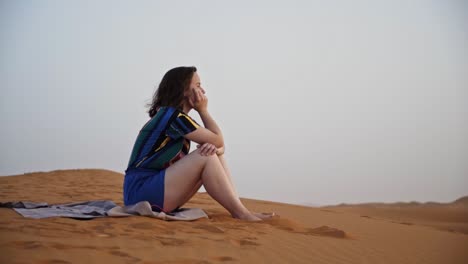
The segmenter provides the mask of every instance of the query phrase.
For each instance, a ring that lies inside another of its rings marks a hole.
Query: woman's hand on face
[[[204,143],[203,145],[197,145],[197,147],[199,151],[200,155],[205,156],[210,156],[216,153],[217,153],[218,149],[212,144],[208,143]]]
[[[192,94],[189,98],[189,102],[191,105],[197,112],[206,111],[208,104],[208,98],[204,95],[205,91],[201,87],[197,88],[199,87],[192,89]]]

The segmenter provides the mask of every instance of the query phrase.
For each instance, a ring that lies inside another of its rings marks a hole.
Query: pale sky
[[[466,1],[120,1],[0,1],[0,120],[1,124],[0,151],[0,176],[61,169],[98,168],[124,173],[137,134],[148,118],[145,107],[165,72],[176,66],[196,66],[209,101],[209,109],[223,131],[226,144],[226,155],[236,187],[241,197],[299,204],[323,205],[340,203],[414,201],[450,202],[468,193],[468,5]],[[193,110],[190,115],[201,122],[197,113]]]

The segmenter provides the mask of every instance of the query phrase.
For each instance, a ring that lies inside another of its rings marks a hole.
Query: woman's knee
[[[218,161],[219,163],[219,159],[216,154],[208,155],[201,155],[199,150],[197,150],[191,153],[191,154],[195,155],[197,159],[202,160],[204,164],[208,163],[209,162],[214,162]]]

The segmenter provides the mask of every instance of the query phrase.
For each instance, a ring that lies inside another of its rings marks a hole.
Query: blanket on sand
[[[50,205],[44,202],[17,201],[11,202],[0,202],[0,207],[12,208],[17,212],[25,217],[37,219],[52,217],[64,217],[73,218],[79,220],[85,220],[100,217],[121,217],[138,215],[147,216],[169,221],[174,220],[190,221],[202,218],[209,218],[201,208],[180,208],[169,213],[152,211],[149,201],[142,201],[135,204],[122,207],[109,200],[92,200],[87,201]]]

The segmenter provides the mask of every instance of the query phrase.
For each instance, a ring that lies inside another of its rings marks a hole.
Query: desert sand
[[[206,193],[197,193],[184,207],[198,207],[204,209],[210,218],[189,222],[167,221],[141,216],[96,218],[91,220],[77,220],[69,218],[57,218],[35,219],[25,218],[10,208],[0,208],[0,263],[310,263],[468,263],[468,197],[463,197],[451,203],[399,203],[391,204],[375,203],[351,205],[343,204],[334,206],[310,207],[244,198],[240,198],[249,209],[261,212],[275,212],[280,215],[273,219],[258,223],[251,223],[231,218],[227,211],[223,208]],[[93,169],[77,169],[39,172],[0,177],[0,202],[21,201],[46,202],[50,204],[105,199],[111,200],[122,206],[122,192],[123,174],[107,170]],[[313,203],[313,193],[309,198]]]

